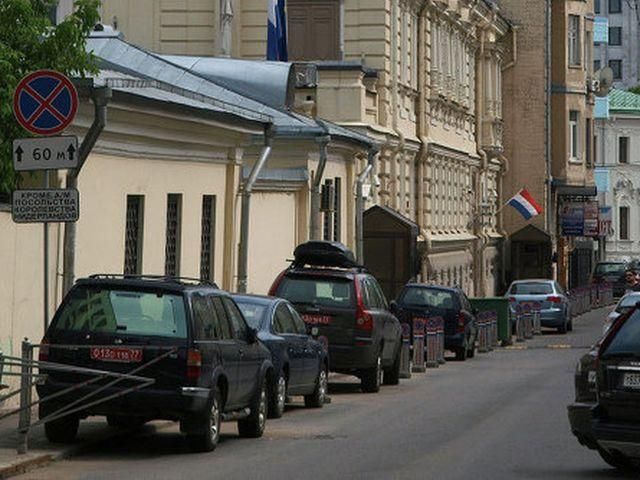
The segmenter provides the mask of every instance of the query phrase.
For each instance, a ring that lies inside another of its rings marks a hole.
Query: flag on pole
[[[285,0],[268,0],[268,28],[267,51],[267,60],[274,61],[288,61],[287,38],[285,4]]]
[[[523,219],[528,220],[542,213],[543,209],[533,198],[527,189],[522,189],[506,203],[514,208],[525,218]]]

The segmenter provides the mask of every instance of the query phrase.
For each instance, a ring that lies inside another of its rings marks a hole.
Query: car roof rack
[[[92,274],[87,277],[91,279],[104,279],[145,280],[163,282],[178,283],[185,284],[206,285],[218,289],[220,288],[215,282],[199,278],[182,276],[159,275],[141,274]]]
[[[286,260],[291,263],[288,269],[309,269],[329,271],[357,273],[370,273],[368,269],[365,266],[359,265],[348,267],[330,266],[319,264],[297,262],[291,259]]]

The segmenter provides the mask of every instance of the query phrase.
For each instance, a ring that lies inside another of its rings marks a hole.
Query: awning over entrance
[[[597,190],[596,186],[580,186],[562,185],[556,187],[556,191],[559,196],[582,197],[592,197],[597,196]]]
[[[386,206],[375,206],[364,212],[364,264],[378,280],[387,298],[391,299],[395,298],[405,284],[416,276],[419,269],[417,246],[417,239],[419,232],[419,227],[413,222],[396,211]]]

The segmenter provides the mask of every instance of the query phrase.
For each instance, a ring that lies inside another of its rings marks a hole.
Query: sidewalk
[[[28,443],[28,454],[18,454],[16,448],[18,441],[17,424],[19,416],[15,415],[0,421],[0,480],[24,473],[52,462],[78,454],[100,442],[120,436],[129,435],[129,430],[109,427],[104,419],[100,417],[92,417],[81,422],[77,440],[70,444],[50,444],[45,437],[43,426],[35,427],[30,433]],[[162,421],[155,425],[148,426],[144,428],[161,428]]]

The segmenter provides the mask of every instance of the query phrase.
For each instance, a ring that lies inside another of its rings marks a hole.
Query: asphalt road
[[[157,431],[152,427],[69,460],[57,463],[20,477],[24,479],[281,479],[545,479],[606,479],[625,478],[605,464],[596,453],[580,446],[570,432],[566,412],[573,395],[573,374],[576,361],[598,336],[605,313],[601,310],[580,318],[569,335],[546,334],[528,342],[526,349],[500,349],[464,362],[449,361],[445,366],[401,383],[399,387],[385,387],[380,394],[361,394],[351,378],[343,378],[331,385],[333,403],[320,410],[308,410],[298,406],[292,406],[282,419],[268,422],[266,435],[257,441],[237,438],[234,424],[225,424],[224,435],[216,451],[209,454],[189,454],[176,427],[161,428]]]

